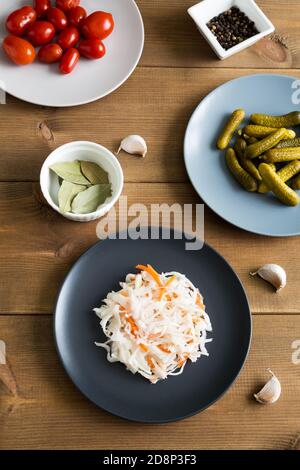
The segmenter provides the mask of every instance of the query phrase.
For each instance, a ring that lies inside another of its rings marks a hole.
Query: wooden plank
[[[210,69],[201,69],[143,68],[137,70],[127,83],[113,94],[101,100],[79,108],[55,109],[33,106],[9,97],[6,105],[1,107],[0,148],[0,181],[29,181],[38,180],[41,166],[47,155],[58,146],[73,140],[88,140],[100,143],[112,150],[116,149],[121,139],[128,134],[136,133],[145,137],[149,146],[149,152],[145,160],[123,154],[120,158],[127,182],[183,182],[188,180],[183,161],[183,138],[188,121],[193,111],[202,98],[219,85],[238,76],[256,73],[255,69],[238,71],[230,69],[216,70],[212,73]],[[300,76],[298,71],[288,70],[286,74]]]
[[[187,9],[198,2],[189,0],[170,0],[166,1],[156,0],[137,0],[144,18],[146,34],[145,50],[141,61],[141,65],[155,66],[206,67],[221,68],[225,67],[236,68],[273,68],[286,68],[299,67],[300,61],[300,34],[298,26],[300,20],[299,1],[295,0],[276,1],[272,0],[257,0],[259,5],[274,24],[277,32],[270,38],[264,39],[250,48],[226,60],[226,63],[220,61],[200,34],[187,13]]]
[[[0,316],[0,338],[6,342],[8,365],[0,365],[0,448],[27,449],[33,448],[44,449],[158,449],[289,449],[300,430],[299,373],[300,366],[293,365],[291,357],[291,343],[299,338],[300,316],[282,316],[255,316],[253,342],[249,358],[243,371],[236,383],[224,397],[205,412],[183,421],[165,425],[145,425],[130,423],[112,416],[89,403],[72,385],[59,363],[52,336],[52,319],[47,316]],[[269,377],[266,371],[268,367],[272,368],[281,381],[283,391],[280,401],[270,407],[257,404],[252,397]]]
[[[59,286],[68,270],[81,253],[97,241],[96,230],[97,222],[83,224],[71,222],[54,212],[41,198],[38,183],[0,183],[0,260],[1,266],[0,283],[1,313],[51,313]],[[205,238],[213,246],[229,261],[240,276],[247,290],[253,313],[300,313],[299,273],[296,268],[300,261],[298,238],[277,238],[259,237],[240,230],[224,222],[206,207],[205,212]],[[124,193],[128,198],[128,205],[138,202],[146,205],[149,211],[151,204],[167,203],[192,204],[201,202],[189,184],[132,184],[125,184]],[[285,267],[288,275],[287,287],[279,294],[275,294],[273,289],[260,279],[252,279],[248,273],[267,262],[275,262]]]

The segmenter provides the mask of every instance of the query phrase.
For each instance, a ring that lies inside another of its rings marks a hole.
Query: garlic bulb
[[[129,135],[121,141],[121,143],[117,152],[117,156],[119,154],[121,150],[123,150],[129,154],[138,155],[145,157],[147,152],[147,145],[145,141],[141,136],[137,135]]]
[[[276,291],[277,292],[278,292],[286,286],[287,279],[285,270],[280,266],[275,264],[266,264],[257,270],[256,272],[250,273],[253,276],[258,275],[263,279],[270,283],[275,287]]]
[[[269,369],[268,370],[272,375],[271,379],[267,382],[263,388],[256,394],[254,394],[255,399],[260,403],[263,404],[271,404],[276,402],[279,398],[281,394],[281,385],[278,379],[273,372]]]

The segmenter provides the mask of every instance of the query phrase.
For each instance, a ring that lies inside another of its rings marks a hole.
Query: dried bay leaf
[[[82,161],[80,162],[81,166],[81,170],[84,176],[93,184],[107,184],[109,183],[109,179],[108,174],[104,169],[97,164],[93,162],[87,161]]]
[[[75,160],[76,161],[58,163],[51,165],[50,168],[53,171],[60,177],[64,180],[75,184],[90,185],[90,181],[82,174],[81,170],[81,166],[79,161]]]
[[[73,213],[78,214],[82,214],[91,213],[97,210],[98,207],[105,202],[105,201],[112,193],[111,184],[98,184],[89,187],[84,191],[80,192],[73,200],[71,207]]]
[[[58,193],[58,197],[59,207],[62,213],[70,212],[71,210],[71,205],[73,200],[76,195],[85,190],[86,190],[87,187],[83,185],[74,184],[64,180],[62,183]]]

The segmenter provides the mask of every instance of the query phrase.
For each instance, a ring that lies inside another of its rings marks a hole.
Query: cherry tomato
[[[73,48],[78,42],[80,38],[80,35],[78,30],[74,26],[70,26],[65,29],[59,34],[57,42],[61,47],[61,48],[65,50],[66,49]]]
[[[35,50],[33,46],[27,41],[21,38],[16,36],[10,35],[5,38],[2,45],[4,50],[9,58],[17,65],[25,65],[29,64],[33,62],[35,58]]]
[[[114,23],[113,16],[109,13],[104,12],[100,11],[96,11],[90,15],[83,21],[82,26],[82,31],[83,35],[87,38],[96,38],[103,39],[110,35],[114,28]]]
[[[71,73],[77,64],[79,60],[80,56],[80,54],[77,49],[73,48],[70,48],[63,54],[59,67],[60,72],[63,74],[67,74]]]
[[[56,0],[56,5],[57,7],[65,12],[67,12],[73,8],[79,6],[80,2],[80,0]]]
[[[101,58],[105,55],[106,51],[105,45],[103,43],[100,39],[94,38],[92,39],[85,39],[81,40],[78,46],[78,49],[81,55],[89,59],[97,59]]]
[[[37,16],[35,11],[31,6],[26,6],[13,12],[9,15],[6,21],[6,27],[9,32],[13,35],[19,36],[23,35],[26,29],[35,21]]]
[[[67,26],[68,22],[67,18],[65,14],[62,10],[53,7],[48,10],[47,15],[47,19],[52,23],[56,30],[56,31],[60,31],[64,30]]]
[[[38,18],[45,17],[48,10],[51,6],[51,1],[49,0],[35,0],[34,4],[34,8],[37,14]]]
[[[75,26],[78,27],[86,17],[87,15],[86,10],[82,7],[80,6],[72,8],[68,13],[69,23]]]
[[[58,44],[52,43],[41,47],[38,53],[38,58],[40,62],[48,64],[56,62],[58,62],[61,58],[63,54],[63,50],[62,49]]]
[[[55,34],[55,29],[53,25],[49,22],[45,21],[37,21],[31,26],[30,26],[27,32],[27,37],[30,42],[35,46],[40,46],[48,43],[51,42]]]

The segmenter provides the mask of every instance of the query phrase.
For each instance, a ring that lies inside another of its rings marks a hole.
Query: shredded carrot
[[[201,300],[200,294],[198,293],[196,301],[196,303],[201,309],[205,309],[205,306]]]
[[[149,334],[148,338],[150,339],[148,340],[158,339],[156,338],[160,337],[160,334]]]
[[[165,286],[166,287],[170,285],[176,278],[176,276],[174,275],[172,276],[166,281]]]
[[[141,349],[145,352],[148,352],[149,348],[148,350],[148,347],[141,343],[139,344],[141,345],[139,345]]]
[[[122,296],[127,297],[129,296],[128,292],[123,290],[120,291],[120,292]]]
[[[137,269],[148,272],[148,273],[155,281],[158,285],[160,287],[162,287],[162,283],[160,277],[160,275],[156,272],[152,266],[148,264],[147,266],[143,265],[137,265],[136,268]]]
[[[148,356],[147,356],[146,360],[148,364],[151,369],[154,369],[155,367],[153,360]]]
[[[163,287],[161,288],[160,289],[160,293],[158,299],[160,301],[161,301],[163,296],[165,293],[165,288]]]
[[[167,346],[161,344],[161,345],[156,346],[162,351],[166,353],[170,353],[170,349],[166,347]]]
[[[133,316],[128,316],[126,319],[130,325],[131,329],[131,333],[135,336],[137,335],[138,328],[133,318],[131,317]]]

